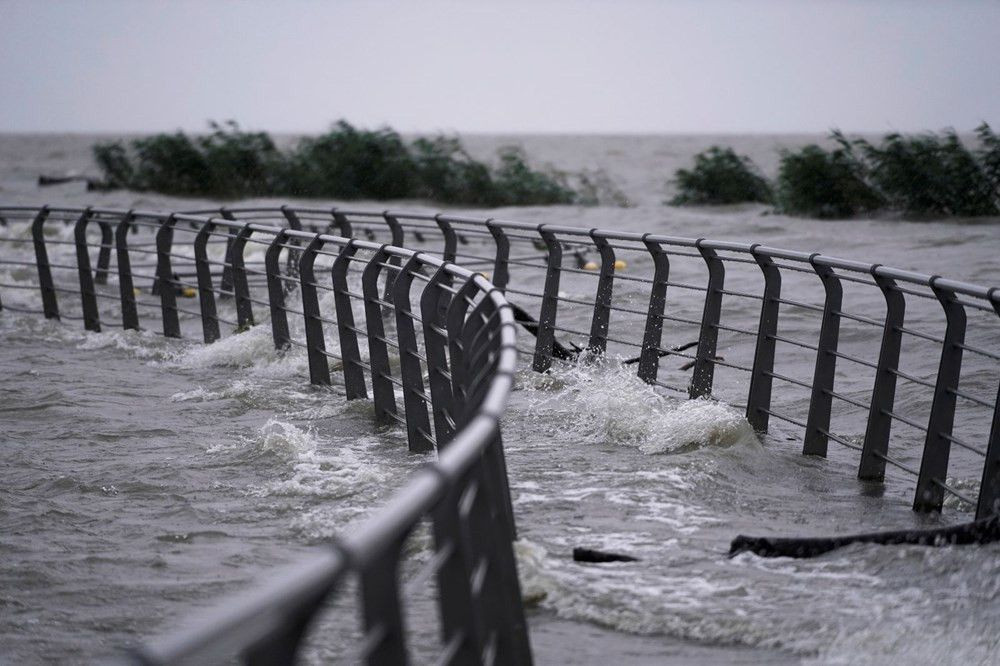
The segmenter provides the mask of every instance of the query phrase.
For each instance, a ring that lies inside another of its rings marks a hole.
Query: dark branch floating
[[[731,550],[802,558],[855,542],[928,545],[988,543],[1000,534],[1000,396],[959,385],[963,375],[996,366],[1000,351],[981,342],[997,339],[1000,289],[878,265],[747,243],[534,224],[440,214],[299,207],[227,208],[181,213],[102,209],[0,207],[7,230],[26,223],[32,238],[12,236],[0,240],[31,253],[0,262],[37,273],[38,285],[22,285],[38,302],[0,302],[0,310],[71,319],[67,298],[80,308],[86,331],[114,325],[135,331],[154,326],[170,339],[197,334],[208,343],[253,327],[266,306],[275,349],[305,348],[311,384],[331,385],[339,372],[346,399],[373,399],[375,424],[404,426],[411,452],[439,451],[436,460],[417,470],[382,510],[290,568],[179,631],[152,640],[129,654],[136,664],[238,660],[255,664],[293,663],[312,619],[347,576],[359,581],[363,621],[360,659],[372,664],[404,662],[409,650],[399,575],[405,540],[422,520],[432,523],[433,543],[427,576],[436,576],[442,662],[523,664],[532,662],[512,545],[516,535],[499,424],[515,372],[518,322],[535,335],[527,354],[535,371],[548,372],[555,362],[621,357],[644,383],[694,399],[713,399],[734,372],[746,373],[745,417],[758,433],[767,433],[771,417],[803,431],[802,454],[825,457],[830,442],[858,453],[858,479],[885,485],[887,465],[913,483],[913,510],[940,513],[947,497],[976,511],[976,522],[938,529],[816,539],[736,538]],[[899,366],[903,338],[932,346],[939,367],[933,380],[910,375]],[[952,445],[981,461],[982,479],[976,497],[948,481]],[[837,363],[861,364],[875,371],[870,393],[846,395],[836,388]],[[944,333],[933,334],[904,323],[907,304],[919,299],[940,309]],[[851,312],[842,303],[844,281],[884,297],[885,314]],[[897,457],[892,427],[900,423],[923,434],[919,470]],[[815,340],[791,340],[779,334],[778,322],[789,307],[820,324]],[[779,342],[782,354],[814,353],[815,371],[808,381],[774,371]],[[853,438],[831,427],[834,405],[860,407],[867,415],[862,438]],[[846,321],[880,333],[860,338],[878,358],[872,363],[844,351],[839,334]],[[810,390],[806,414],[772,405],[774,381]],[[756,331],[728,326],[725,296],[760,307]],[[561,278],[576,273],[596,280],[592,299],[560,293]],[[664,347],[664,322],[698,328],[697,343]],[[762,287],[753,293],[726,286],[727,274],[759,269]],[[682,261],[703,263],[704,283],[680,282],[670,271]],[[973,410],[992,424],[967,439],[955,417]],[[682,356],[693,364],[685,387],[670,382],[680,369],[661,366],[661,359]],[[905,415],[894,411],[898,379],[926,400],[910,402]],[[649,289],[644,309],[630,294],[614,299],[618,280]],[[790,278],[809,281],[815,302],[788,297]],[[752,366],[719,356],[720,338],[728,353],[741,345],[752,352]],[[590,319],[589,331],[574,330],[563,323],[570,312]],[[580,252],[600,257],[594,268],[562,262]],[[644,274],[617,274],[621,255],[629,255]],[[72,242],[45,232],[55,224],[73,225]],[[582,550],[579,557],[624,561],[631,556]],[[325,332],[338,335],[338,354],[326,351]],[[250,245],[266,246],[263,261],[246,256]],[[292,332],[289,315],[302,318],[302,334]],[[702,310],[697,320],[684,315],[684,303]],[[537,303],[537,310],[509,304],[511,298]],[[319,294],[332,294],[333,306],[323,307]],[[397,348],[399,363],[395,376],[390,358]],[[616,326],[628,314],[637,326]],[[368,346],[367,360],[360,355],[361,336]],[[476,272],[491,263],[491,279]],[[510,254],[513,245],[529,254]]]

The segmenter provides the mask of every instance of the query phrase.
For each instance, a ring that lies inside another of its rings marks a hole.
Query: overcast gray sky
[[[110,0],[59,2],[0,0],[0,131],[139,131],[204,128],[207,119],[237,118],[245,127],[278,131],[319,131],[341,116],[359,125],[389,124],[403,131],[566,132],[751,132],[924,130],[950,126],[967,131],[984,119],[1000,127],[1000,1],[760,1],[474,2],[122,2]]]

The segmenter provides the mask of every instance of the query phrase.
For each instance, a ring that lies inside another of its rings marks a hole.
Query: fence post
[[[85,330],[97,332],[101,330],[93,275],[91,271],[91,266],[86,236],[87,226],[93,215],[91,207],[86,207],[74,225],[74,235],[83,319]]]
[[[1000,513],[1000,387],[997,396],[994,406],[993,419],[988,443],[977,505],[976,518],[981,519]],[[989,289],[987,298],[998,316],[1000,316],[1000,286]]]
[[[496,634],[495,653],[495,663],[508,664],[532,664],[532,658],[516,564],[507,524],[502,515],[503,498],[491,475],[486,455],[475,465],[476,495],[472,500],[469,524],[473,542],[478,546],[479,556],[488,560],[480,594],[479,602],[484,611],[487,625]]]
[[[338,230],[337,235],[346,238],[353,238],[354,236],[351,224],[348,218],[342,213],[337,210],[337,207],[330,210],[333,220],[332,227],[336,227]]]
[[[200,305],[204,343],[209,344],[220,338],[220,330],[216,307],[215,297],[210,265],[207,254],[207,243],[215,228],[215,224],[210,218],[197,233],[193,244]]]
[[[534,355],[532,369],[537,372],[543,372],[551,367],[558,306],[558,296],[561,273],[562,249],[554,234],[546,229],[546,225],[541,225],[536,229],[547,248],[547,266]]]
[[[885,472],[885,457],[888,451],[892,422],[891,413],[893,409],[897,377],[894,372],[898,367],[905,314],[905,296],[897,289],[895,281],[878,275],[877,265],[872,268],[873,279],[882,292],[886,302],[886,312],[879,358],[876,369],[868,418],[859,466],[858,479],[882,482]]]
[[[60,320],[58,302],[47,254],[44,236],[44,224],[49,215],[49,206],[43,206],[38,212],[33,220],[31,229],[39,279],[39,284],[45,318]]]
[[[389,425],[395,423],[397,412],[382,314],[382,305],[379,297],[378,278],[382,270],[382,265],[389,255],[384,244],[369,260],[362,273],[362,284],[369,350],[369,356],[372,379],[372,388],[375,411],[375,420],[378,425]]]
[[[134,220],[134,212],[130,209],[122,218],[116,227],[115,232],[116,257],[119,275],[119,289],[122,312],[122,322],[124,330],[139,330],[139,324],[135,290],[128,250],[128,241],[127,237]]]
[[[431,396],[431,402],[437,445],[439,450],[443,449],[452,436],[454,423],[453,416],[452,394],[446,349],[448,339],[445,320],[447,311],[441,311],[440,301],[435,292],[441,291],[448,293],[443,287],[451,281],[444,264],[437,270],[426,285],[420,299],[421,316],[423,320],[424,346],[427,360],[428,380]]]
[[[295,212],[287,205],[281,205],[281,211],[288,223],[288,225],[292,230],[301,231],[303,227],[299,218]],[[289,249],[288,256],[286,262],[286,270],[289,276],[296,277],[301,252],[297,249]],[[291,238],[286,236],[289,245],[299,247],[300,241],[298,237]],[[287,294],[291,288],[291,283],[282,283],[282,287]]]
[[[380,632],[381,636],[374,644],[371,651],[366,657],[366,662],[371,666],[383,666],[387,664],[405,664],[409,662],[405,640],[404,627],[398,588],[398,571],[400,552],[403,543],[396,543],[389,547],[388,551],[380,556],[358,563],[363,567],[360,573],[361,594],[364,625],[366,633]]]
[[[832,401],[839,335],[840,319],[839,312],[842,306],[842,288],[840,280],[831,268],[816,263],[817,252],[809,257],[810,263],[822,282],[825,292],[824,307],[817,347],[817,353],[809,408],[803,446],[803,455],[814,455],[825,457],[827,453]]]
[[[170,254],[172,250],[173,230],[176,220],[175,216],[171,214],[161,222],[156,234],[157,263],[156,272],[161,302],[163,333],[165,337],[181,337],[175,287]]]
[[[437,571],[439,605],[442,624],[443,641],[446,645],[458,635],[463,637],[450,664],[479,664],[487,646],[485,624],[478,598],[478,591],[473,589],[472,582],[478,563],[475,557],[476,551],[468,526],[469,515],[459,509],[473,470],[469,470],[464,476],[449,484],[447,493],[433,510],[432,517],[436,551],[440,552],[447,548],[452,550]]]
[[[397,217],[391,215],[387,209],[383,213],[383,217],[391,233],[391,239],[390,244],[397,247],[403,247],[404,241],[404,231]],[[384,300],[391,300],[392,290],[396,277],[396,270],[391,269],[385,272]],[[401,262],[401,258],[395,255],[389,257],[388,262],[391,266],[398,267]]]
[[[478,288],[471,276],[464,282],[451,302],[446,315],[449,356],[451,367],[453,417],[456,423],[456,430],[464,424],[465,407],[466,401],[467,361],[465,357],[464,340],[464,330],[466,326],[466,317],[470,303]]]
[[[590,331],[590,338],[588,344],[588,352],[597,355],[603,355],[606,351],[613,291],[613,285],[615,265],[615,252],[599,229],[591,229],[589,234],[601,257],[601,264]]]
[[[750,251],[763,274],[764,283],[755,350],[747,401],[746,418],[756,432],[764,433],[768,431],[772,388],[777,328],[780,305],[781,279],[780,271],[770,257],[756,251],[760,244],[753,244]]]
[[[660,355],[659,351],[662,341],[663,317],[665,307],[670,265],[668,256],[659,243],[649,239],[652,234],[647,233],[643,235],[642,241],[650,254],[654,264],[654,273],[652,281],[642,346],[638,368],[638,377],[647,384],[654,384],[657,379]]]
[[[337,323],[347,400],[368,398],[361,360],[351,297],[349,293],[347,274],[350,263],[358,250],[352,238],[340,249],[331,269]]]
[[[232,267],[233,292],[236,305],[237,322],[240,332],[255,325],[254,317],[244,258],[245,246],[253,231],[249,224],[244,224],[237,232],[228,250]]]
[[[318,385],[331,385],[331,380],[326,352],[323,327],[320,316],[317,292],[315,285],[314,264],[317,252],[324,243],[320,235],[316,235],[303,252],[299,261],[299,272],[300,288],[304,319],[304,326],[311,383]]]
[[[930,279],[930,286],[945,312],[946,326],[939,365],[913,506],[914,511],[940,511],[944,497],[944,490],[937,484],[946,482],[956,402],[955,391],[959,384],[966,325],[966,315],[964,307],[956,298],[954,292],[936,287],[936,283],[941,277],[935,276]]]
[[[97,266],[94,277],[95,283],[102,285],[107,284],[113,239],[112,229],[110,224],[107,220],[101,219],[97,220],[101,233],[101,245],[99,249],[98,256]]]
[[[275,349],[280,350],[287,349],[291,346],[287,315],[285,308],[285,285],[281,278],[279,260],[281,252],[288,237],[283,229],[275,235],[265,253],[265,270],[268,289],[272,334]]]
[[[421,266],[419,252],[410,256],[399,273],[393,289],[393,300],[399,349],[401,379],[403,384],[404,412],[408,434],[408,443],[410,452],[426,452],[434,449],[434,442],[431,436],[431,426],[427,409],[428,396],[425,391],[411,306],[410,295],[414,272]]]
[[[220,287],[220,295],[224,298],[230,295],[234,291],[233,280],[233,245],[237,231],[234,227],[227,225],[226,251],[224,257],[224,262]],[[220,210],[220,216],[227,221],[236,221],[235,215],[224,206]]]
[[[689,397],[693,399],[711,395],[713,383],[717,342],[724,285],[725,269],[722,261],[713,250],[701,246],[705,239],[698,239],[695,245],[708,267],[708,279],[696,357],[689,389]]]
[[[1000,388],[995,403],[992,422],[977,505],[976,520],[985,518],[1000,512]]]
[[[485,223],[491,234],[494,240],[496,249],[492,280],[493,284],[502,292],[505,290],[509,281],[509,266],[510,242],[500,224],[490,217]]]
[[[446,262],[453,263],[455,262],[457,250],[457,236],[450,222],[441,218],[441,214],[436,214],[434,218],[442,233],[444,242],[442,257]]]

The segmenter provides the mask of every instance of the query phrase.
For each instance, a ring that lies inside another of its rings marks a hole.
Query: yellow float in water
[[[184,287],[181,291],[180,295],[184,297],[191,298],[196,297],[197,293],[196,289],[189,287]]]
[[[586,270],[596,270],[598,269],[598,265],[596,262],[592,261],[588,261],[582,266]]]
[[[627,263],[623,260],[619,259],[614,262],[614,269],[619,270],[627,268]]]

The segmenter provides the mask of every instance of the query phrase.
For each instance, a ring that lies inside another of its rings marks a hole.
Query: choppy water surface
[[[557,367],[546,376],[522,370],[503,430],[521,540],[518,555],[537,654],[544,663],[716,663],[813,662],[992,663],[1000,649],[1000,547],[944,548],[857,546],[805,561],[724,555],[736,533],[815,535],[940,523],[972,517],[963,506],[950,502],[942,519],[914,515],[909,509],[913,485],[890,474],[883,492],[856,482],[856,453],[832,445],[829,460],[800,456],[800,431],[772,422],[772,434],[759,442],[737,410],[720,403],[679,401],[645,386],[613,359]],[[372,433],[368,402],[345,403],[338,390],[310,387],[303,355],[274,353],[266,325],[207,347],[142,333],[83,333],[75,323],[57,324],[5,311],[0,318],[0,431],[5,453],[0,482],[0,662],[85,661],[167,627],[294,556],[377,507],[423,459],[407,454],[402,433]],[[999,222],[810,221],[768,215],[758,206],[692,211],[663,207],[663,183],[672,170],[719,137],[521,137],[530,154],[568,168],[603,166],[637,205],[630,209],[569,207],[506,209],[489,213],[511,219],[743,240],[879,262],[981,283],[996,283]],[[38,191],[33,182],[39,172],[88,167],[88,137],[0,137],[0,199],[9,204],[102,204],[159,209],[192,208],[206,203],[128,193],[88,194],[78,184]],[[330,628],[345,610],[333,609],[306,656],[314,662],[346,657],[346,635]],[[726,137],[767,167],[777,145],[796,145],[803,137]],[[632,564],[580,565],[570,559],[573,546],[609,549],[641,558]],[[952,483],[974,489],[980,473],[975,459],[954,455]],[[937,358],[916,348],[903,363],[918,376],[933,376]],[[845,327],[842,350],[872,350],[872,333]],[[837,387],[849,394],[870,385],[870,378],[838,367]],[[756,304],[726,304],[733,325],[756,326]],[[998,377],[985,370],[962,387],[990,397]],[[813,339],[815,321],[788,316],[786,334]],[[788,354],[785,368],[797,376],[811,376],[812,356]],[[719,373],[722,397],[738,402],[746,383]],[[854,311],[881,313],[878,295],[858,293],[850,302]],[[969,418],[958,425],[965,437],[984,442],[984,424]],[[508,139],[474,136],[469,145],[485,154]],[[586,298],[590,283],[570,279],[561,286],[568,296]],[[586,314],[567,311],[559,325],[586,331]],[[861,435],[857,415],[837,415],[840,432]],[[913,307],[913,324],[936,325],[934,308]],[[919,461],[919,440],[896,451],[905,462]],[[791,392],[775,401],[794,410],[809,398]],[[919,398],[902,393],[897,409],[922,409]],[[426,535],[417,534],[411,547],[418,560],[426,553]],[[623,282],[615,299],[643,300]],[[735,362],[746,350],[722,345],[719,350]],[[683,342],[691,332],[670,330],[664,341]],[[1000,344],[994,333],[977,343],[995,350]],[[663,361],[665,381],[681,363]],[[646,271],[643,257],[633,258],[629,270]],[[30,276],[4,270],[2,283]],[[430,634],[417,611],[410,624]]]

